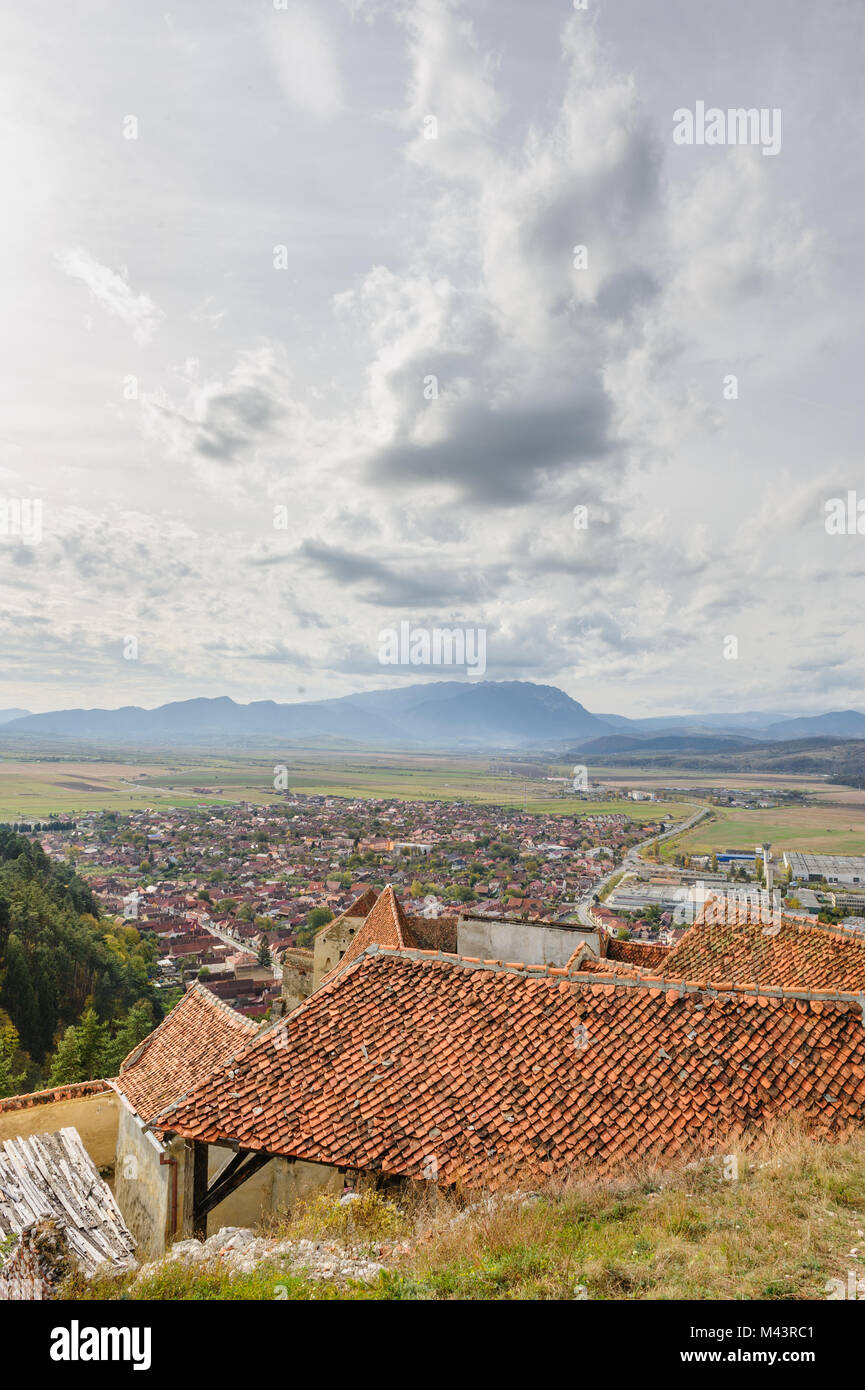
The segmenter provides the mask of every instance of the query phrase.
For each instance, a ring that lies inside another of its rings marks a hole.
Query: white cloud
[[[73,248],[56,253],[57,266],[69,276],[84,283],[101,306],[124,322],[131,328],[136,342],[143,344],[151,340],[165,317],[146,293],[135,294],[124,276],[101,264],[84,249]]]
[[[294,0],[287,9],[275,11],[262,28],[269,57],[275,67],[283,93],[287,100],[303,113],[321,120],[332,119],[343,110],[342,78],[334,42],[320,15],[300,0]]]
[[[862,310],[849,285],[860,243],[859,184],[836,178],[844,155],[773,91],[758,99],[791,115],[777,161],[750,150],[675,149],[669,137],[674,84],[707,80],[699,46],[712,50],[709,23],[643,25],[644,0],[578,13],[569,6],[480,5],[449,0],[291,2],[287,11],[214,0],[219,23],[193,10],[156,30],[121,5],[82,36],[70,19],[49,54],[37,17],[0,21],[23,34],[14,64],[45,94],[34,109],[26,82],[12,104],[29,124],[11,180],[17,273],[0,292],[0,313],[17,328],[2,363],[15,416],[3,465],[6,494],[45,497],[44,545],[0,548],[5,585],[19,600],[20,651],[1,703],[34,706],[41,697],[25,685],[27,634],[41,613],[50,635],[28,662],[57,703],[108,704],[202,693],[284,698],[279,662],[308,664],[310,699],[386,681],[375,661],[377,631],[397,618],[487,625],[489,676],[560,682],[591,708],[643,713],[805,692],[804,663],[823,654],[820,593],[850,622],[849,649],[859,650],[857,541],[821,532],[821,498],[858,485],[856,345]],[[794,0],[803,29],[785,50],[790,92],[809,73],[807,109],[821,109],[823,71],[854,92],[859,74],[830,69],[828,29]],[[90,332],[73,312],[56,321],[57,265],[92,292]],[[712,100],[738,105],[740,70],[718,45]],[[118,633],[138,632],[155,665],[120,665]],[[807,137],[844,212],[832,208],[801,151]],[[142,107],[141,139],[124,142],[117,113]],[[756,17],[747,19],[748,56],[775,43]],[[122,262],[158,288],[160,307],[130,287]],[[110,313],[151,350],[127,355]],[[88,632],[86,669],[70,691],[80,631]],[[743,660],[723,662],[721,637],[739,634]],[[188,51],[197,57],[184,104],[176,99]],[[741,400],[721,401],[725,373],[740,375]],[[290,271],[273,269],[275,244],[291,246]],[[574,505],[589,506],[589,530],[572,528]],[[589,270],[572,266],[574,244],[589,246]],[[54,255],[56,247],[98,247],[112,270],[81,249]],[[70,698],[56,696],[68,669]],[[747,0],[729,0],[741,22]]]

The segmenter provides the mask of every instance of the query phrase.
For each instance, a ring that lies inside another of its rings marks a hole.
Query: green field
[[[242,756],[224,759],[170,755],[159,761],[114,762],[90,760],[0,761],[0,821],[42,820],[53,812],[79,814],[101,809],[123,812],[150,806],[190,806],[203,803],[247,801],[270,805],[282,799],[273,786],[275,760]],[[613,800],[585,802],[563,795],[558,784],[491,770],[487,759],[437,756],[416,757],[384,754],[353,755],[305,750],[283,758],[290,790],[316,795],[426,801],[462,801],[523,808],[531,812],[568,816],[624,813],[637,822],[685,817],[690,807],[685,802],[654,804]]]
[[[714,820],[701,822],[692,830],[662,845],[662,857],[669,860],[677,853],[705,853],[730,849],[753,851],[756,845],[768,842],[777,850],[809,850],[813,852],[865,855],[865,807],[818,805],[748,810],[712,806]]]
[[[274,758],[169,753],[160,757],[138,753],[125,762],[94,758],[0,761],[0,822],[40,820],[57,811],[75,815],[102,809],[123,812],[162,805],[168,807],[244,801],[266,805],[283,799],[273,788]],[[685,819],[698,804],[684,788],[680,800],[646,803],[617,800],[583,802],[561,793],[561,784],[545,781],[542,776],[510,774],[479,756],[389,754],[294,748],[282,757],[290,789],[307,794],[416,801],[458,801],[523,808],[530,812],[567,816],[625,813],[637,822]],[[858,791],[828,787],[822,780],[798,777],[771,781],[806,791],[812,804],[752,810],[713,807],[713,819],[661,847],[663,859],[671,860],[675,854],[751,848],[767,839],[777,850],[790,849],[865,854],[865,799]],[[618,769],[603,779],[624,786],[661,786],[679,777],[659,773],[649,778]],[[769,786],[769,778],[725,779],[725,784]],[[687,785],[707,785],[709,778],[681,778]],[[543,768],[543,773],[567,775],[571,768]]]

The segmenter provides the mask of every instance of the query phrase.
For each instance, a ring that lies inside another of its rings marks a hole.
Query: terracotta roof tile
[[[119,1076],[110,1084],[126,1098],[139,1116],[148,1122],[167,1106],[186,1094],[206,1076],[224,1064],[250,1042],[259,1030],[259,1024],[239,1014],[200,984],[194,983],[170,1013],[123,1061]]]
[[[770,984],[789,989],[855,993],[865,990],[865,940],[859,934],[818,925],[811,919],[782,913],[775,923],[756,912],[741,909],[723,913],[725,920],[716,921],[711,901],[700,918],[670,951],[658,972],[665,977],[717,981],[716,988],[729,988],[732,983]]]
[[[676,987],[639,976],[556,975],[378,946],[335,975],[290,1016],[254,1040],[235,1060],[162,1115],[159,1129],[205,1140],[236,1139],[242,1147],[421,1179],[426,1161],[435,1156],[440,1181],[480,1186],[536,1180],[586,1162],[601,1164],[713,1143],[795,1110],[821,1135],[838,1138],[865,1120],[865,1033],[857,1001],[829,996],[823,1008],[765,984],[759,997],[740,988],[714,996],[683,981]]]
[[[388,884],[377,899],[361,927],[332,974],[342,970],[372,945],[400,948],[415,944],[414,940],[406,941],[411,935],[404,912],[392,887]]]
[[[643,942],[635,940],[620,940],[616,938],[609,938],[607,942],[606,958],[612,960],[650,967],[660,965],[668,955],[670,948],[660,943]]]

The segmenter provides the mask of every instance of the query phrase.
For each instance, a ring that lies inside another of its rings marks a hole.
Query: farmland
[[[0,821],[40,820],[54,813],[79,814],[99,810],[127,812],[149,806],[189,806],[208,802],[241,801],[270,804],[282,795],[274,789],[274,769],[283,766],[289,789],[306,794],[408,800],[464,801],[520,807],[529,811],[568,815],[625,812],[636,821],[653,819],[658,806],[614,800],[581,803],[561,793],[561,785],[544,780],[542,775],[525,777],[491,770],[488,760],[441,756],[359,755],[313,750],[293,750],[278,763],[274,758],[170,756],[159,761],[140,758],[131,761],[69,760],[8,760],[0,763]],[[677,802],[665,804],[664,813],[672,819],[685,814],[687,807]]]

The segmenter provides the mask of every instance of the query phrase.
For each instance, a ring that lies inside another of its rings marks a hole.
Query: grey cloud
[[[545,475],[610,458],[613,452],[610,405],[600,386],[588,391],[584,382],[575,382],[572,400],[540,401],[495,409],[487,403],[469,402],[448,406],[446,438],[422,445],[404,437],[379,451],[370,462],[369,471],[378,481],[422,484],[453,483],[467,501],[489,507],[511,506],[534,499],[545,482]]]
[[[238,389],[222,391],[209,399],[205,420],[196,423],[194,438],[196,451],[203,456],[225,463],[233,462],[261,437],[272,435],[283,414],[283,405],[271,394],[260,386],[248,386]]]
[[[427,567],[416,567],[411,570],[391,568],[380,560],[338,548],[316,540],[305,540],[297,553],[315,565],[330,578],[342,584],[364,586],[358,594],[363,602],[385,607],[417,609],[422,606],[471,602],[488,595],[501,585],[505,574],[503,565],[482,573],[464,569],[443,571]]]

